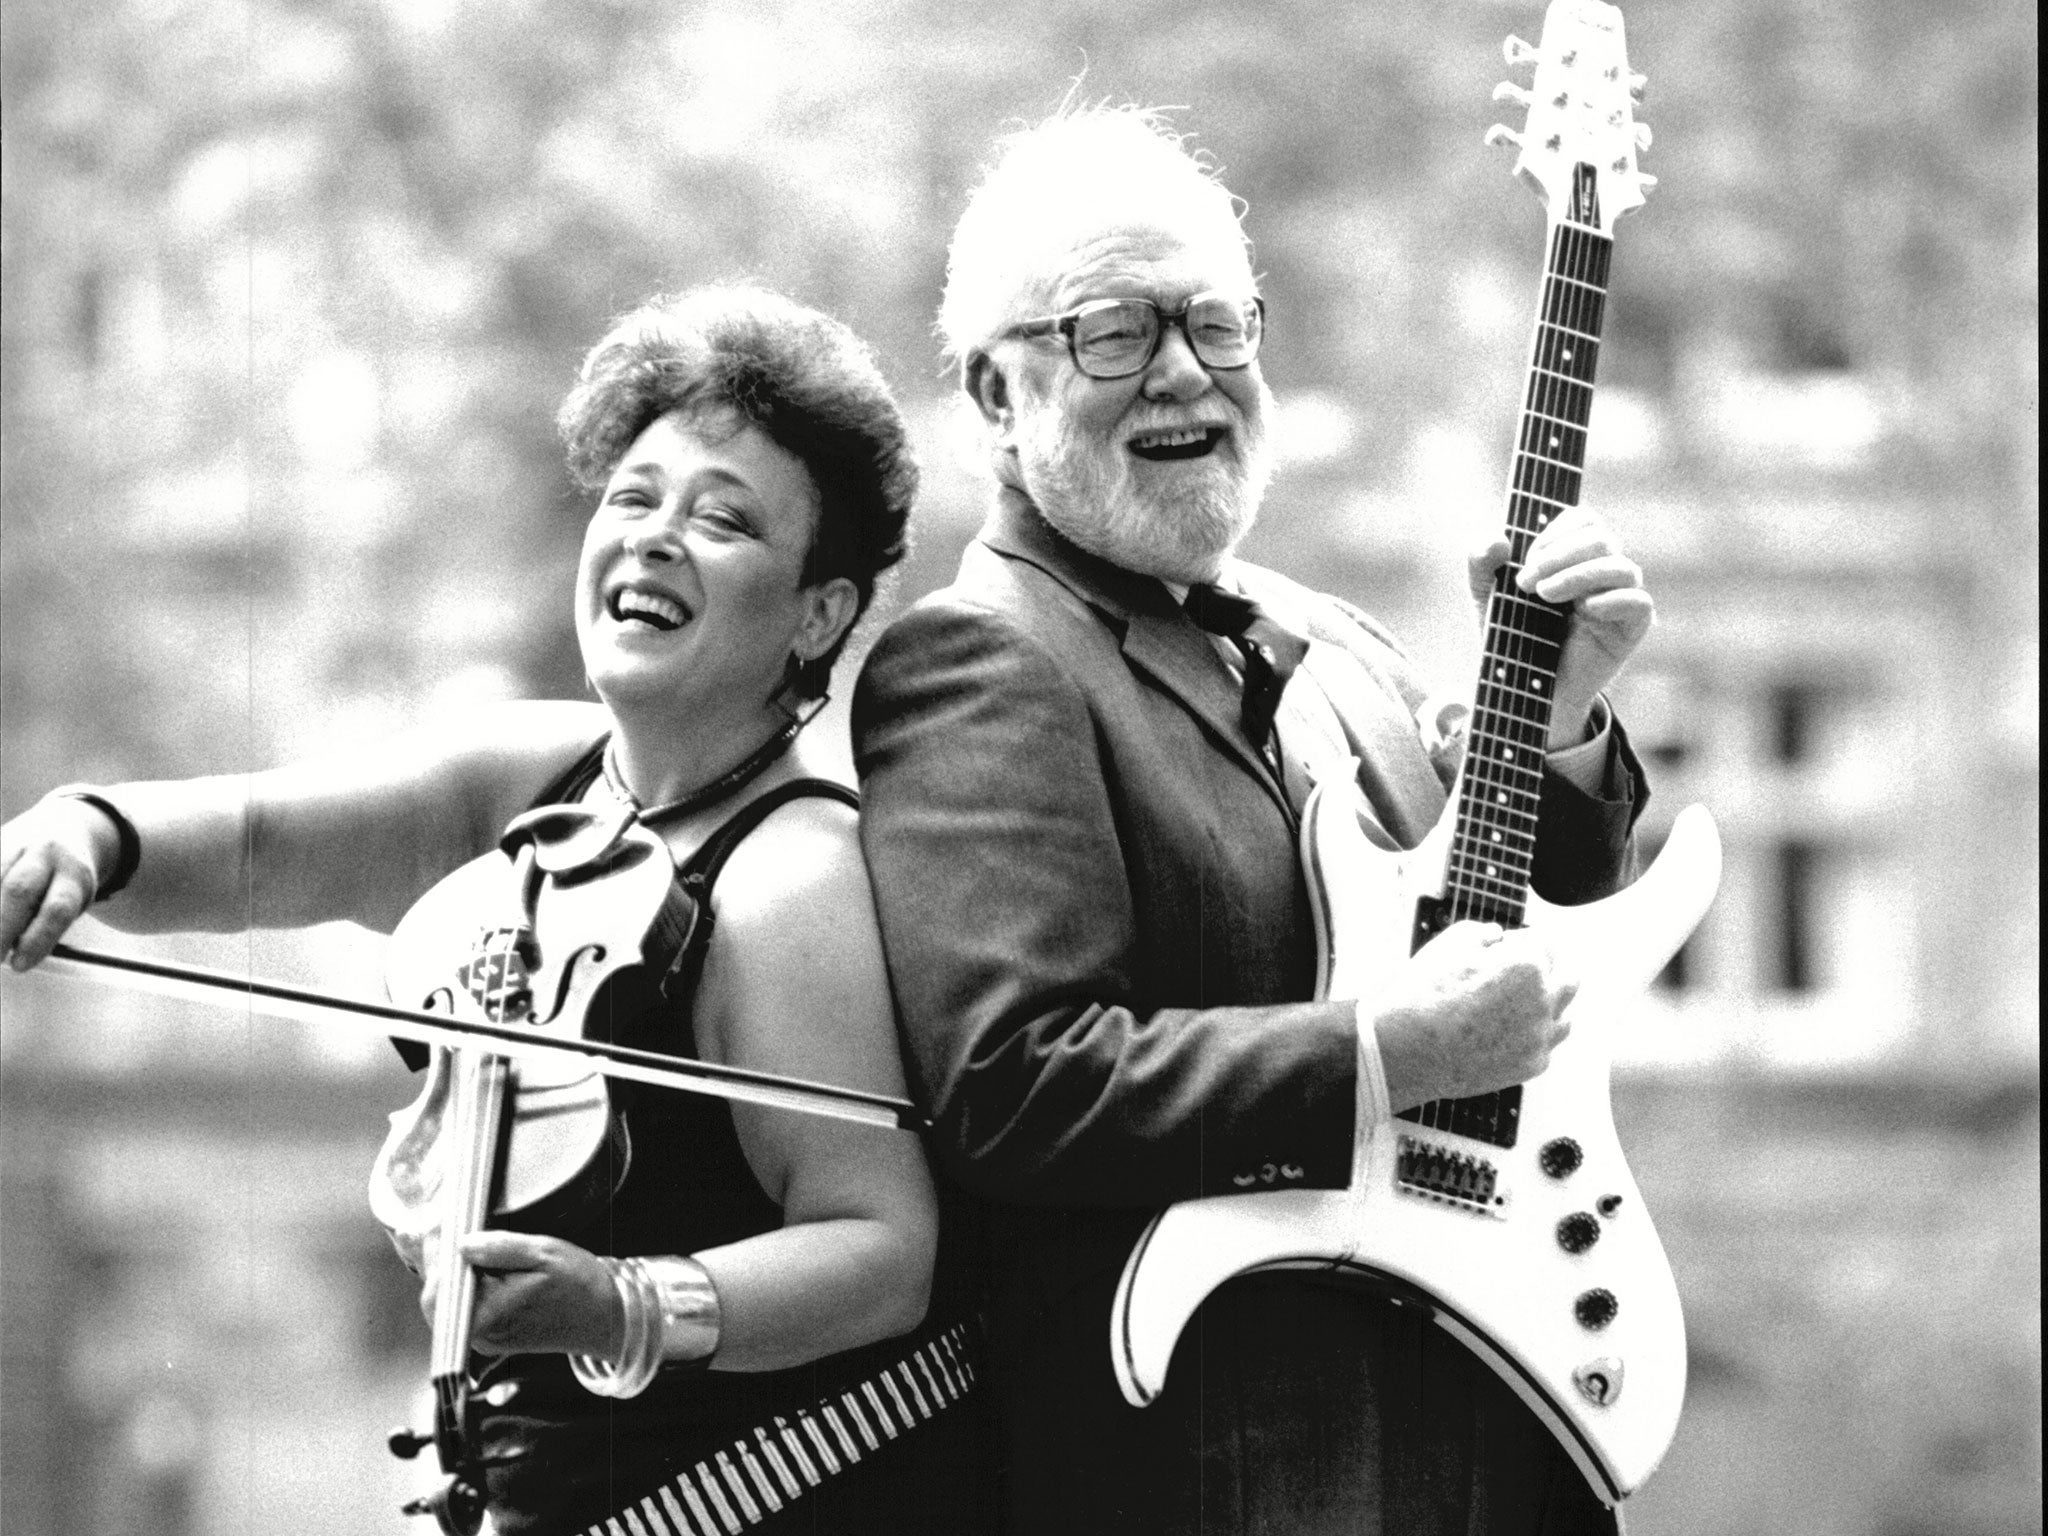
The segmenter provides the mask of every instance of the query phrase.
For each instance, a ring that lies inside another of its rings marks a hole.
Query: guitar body
[[[1179,1204],[1157,1216],[1128,1260],[1112,1308],[1112,1354],[1121,1389],[1134,1405],[1150,1402],[1164,1388],[1169,1359],[1190,1315],[1224,1281],[1259,1270],[1306,1267],[1351,1272],[1428,1311],[1512,1386],[1557,1436],[1596,1492],[1612,1504],[1642,1485],[1674,1435],[1685,1388],[1685,1337],[1676,1285],[1614,1130],[1608,1090],[1612,1035],[1707,909],[1719,880],[1720,846],[1710,816],[1698,806],[1683,813],[1656,864],[1628,889],[1589,905],[1562,909],[1532,898],[1527,925],[1541,930],[1582,985],[1567,1016],[1572,1028],[1543,1075],[1525,1086],[1512,1148],[1397,1118],[1373,1128],[1348,1189],[1232,1195]],[[1455,805],[1416,851],[1388,853],[1362,831],[1355,791],[1327,784],[1314,791],[1303,818],[1304,860],[1328,965],[1328,997],[1370,997],[1375,979],[1406,963],[1416,901],[1438,892]],[[1579,1149],[1578,1166],[1556,1177],[1543,1169],[1544,1150],[1568,1139]],[[1614,1312],[1596,1328],[1579,1321],[1580,1298],[1605,1291]],[[1560,1223],[1582,1217],[1595,1238],[1577,1254],[1560,1244]]]

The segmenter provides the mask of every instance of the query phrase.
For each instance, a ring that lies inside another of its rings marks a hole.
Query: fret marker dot
[[[1562,350],[1561,355],[1562,359],[1567,362],[1572,361],[1574,355],[1572,349],[1568,347]]]
[[[1489,863],[1487,866],[1487,872],[1489,876],[1497,876],[1499,872],[1497,865]]]
[[[1503,792],[1497,792],[1496,797],[1497,802],[1503,804],[1507,803],[1507,795]]]
[[[1491,841],[1497,844],[1502,843],[1502,837],[1500,831],[1496,830],[1490,833]]]
[[[1561,439],[1558,435],[1554,434],[1549,438],[1549,446],[1555,448],[1560,447]]]
[[[1531,679],[1532,687],[1539,690],[1543,687],[1543,680],[1540,678]]]

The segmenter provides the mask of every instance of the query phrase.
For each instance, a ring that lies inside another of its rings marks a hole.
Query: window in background
[[[1815,944],[1816,904],[1820,898],[1823,850],[1817,842],[1803,838],[1790,838],[1776,844],[1773,871],[1775,886],[1773,908],[1770,914],[1775,942],[1769,950],[1770,975],[1765,979],[1768,990],[1800,996],[1818,990],[1828,982],[1821,972]]]

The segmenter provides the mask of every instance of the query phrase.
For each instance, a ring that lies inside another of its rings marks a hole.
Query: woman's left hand
[[[479,1273],[471,1346],[487,1356],[517,1353],[562,1353],[614,1358],[624,1333],[622,1311],[608,1266],[597,1255],[560,1239],[490,1229],[463,1238],[463,1252]],[[439,1297],[438,1277],[430,1267],[422,1292],[421,1309],[431,1326]]]

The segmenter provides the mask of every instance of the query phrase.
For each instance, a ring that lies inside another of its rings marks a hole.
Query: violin
[[[577,1230],[603,1209],[624,1181],[631,1159],[630,1136],[606,1076],[579,1063],[521,1063],[479,1044],[434,1050],[426,1083],[414,1103],[391,1115],[391,1130],[371,1172],[370,1205],[410,1268],[421,1273],[430,1247],[439,1286],[432,1340],[433,1431],[393,1433],[391,1449],[408,1460],[430,1441],[449,1480],[438,1493],[405,1506],[408,1513],[433,1515],[447,1536],[473,1536],[482,1522],[486,1458],[478,1440],[468,1372],[478,1276],[461,1252],[463,1238],[486,1227],[559,1235]],[[610,814],[566,804],[535,809],[510,823],[497,849],[448,875],[411,908],[393,934],[385,982],[392,1000],[442,1014],[553,1035],[608,1038],[670,996],[701,912],[677,881],[666,843],[625,809]]]

